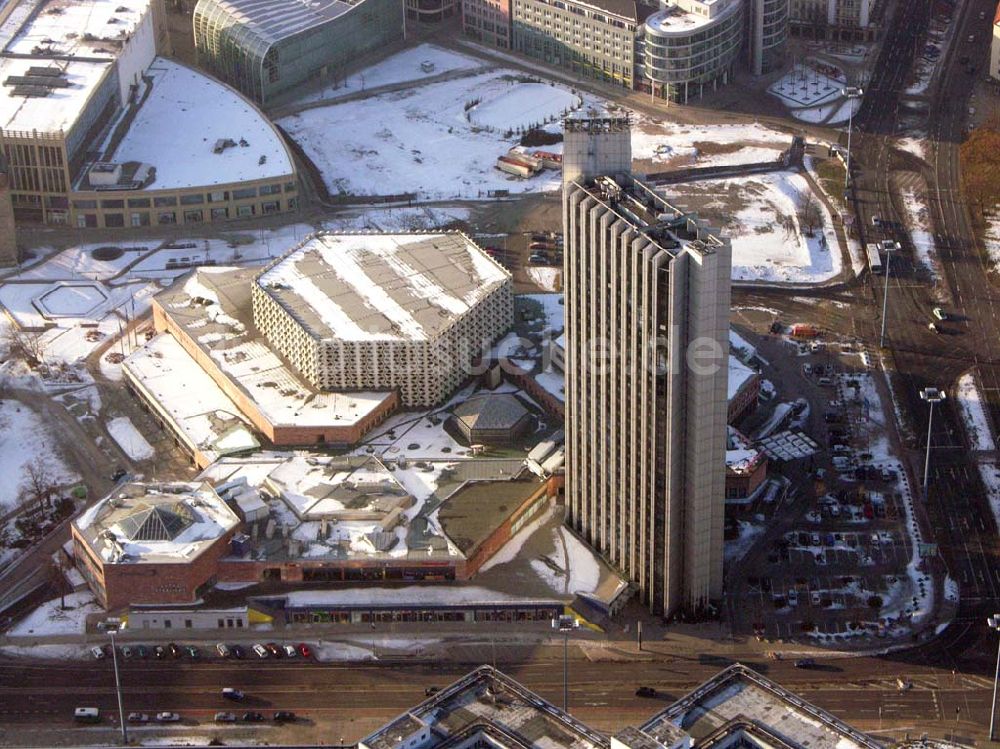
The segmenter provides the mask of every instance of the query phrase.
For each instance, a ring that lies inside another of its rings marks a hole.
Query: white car
[[[291,658],[296,657],[298,653],[294,646],[289,644],[285,644],[282,649],[287,657]]]
[[[252,648],[253,652],[261,659],[266,659],[269,655],[268,649],[259,643],[255,643]]]
[[[93,646],[90,651],[94,658],[98,660],[105,658],[106,654],[102,648],[98,646]]]
[[[948,319],[948,315],[941,307],[936,307],[932,309],[932,313],[937,320],[943,321]]]
[[[156,714],[156,721],[161,723],[176,722],[180,721],[180,717],[178,713],[174,712],[160,712]]]

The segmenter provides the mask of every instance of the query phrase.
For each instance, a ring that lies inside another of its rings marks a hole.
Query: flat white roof
[[[113,58],[118,54],[120,46],[130,37],[149,8],[150,0],[49,0],[42,4],[5,47],[4,52],[28,55],[39,54]]]
[[[88,101],[112,63],[108,62],[93,62],[40,59],[1,58],[0,63],[0,129],[7,131],[54,133],[69,131],[85,108]],[[61,76],[69,85],[49,88],[46,96],[26,96],[14,93],[16,87],[5,82],[11,77],[27,76],[31,67],[40,68],[60,68],[63,72]]]
[[[259,443],[242,419],[235,404],[169,333],[161,333],[128,357],[123,364],[129,375],[136,380],[170,417],[178,431],[211,460],[231,453],[257,448]]]
[[[291,178],[293,168],[289,154],[280,136],[267,119],[248,101],[232,89],[208,76],[170,60],[157,57],[145,74],[153,78],[152,90],[111,160],[118,163],[133,161],[153,165],[157,173],[149,189],[172,189],[217,185],[253,180]],[[217,141],[228,139],[235,143],[219,153],[213,152]]]
[[[670,0],[670,4],[648,17],[646,21],[647,26],[662,34],[689,34],[722,18],[729,10],[737,4],[730,0]]]
[[[745,383],[751,379],[756,373],[755,371],[745,365],[736,357],[731,354],[729,355],[728,378],[728,399],[730,400],[736,396]]]
[[[360,341],[383,340],[431,340],[490,293],[510,280],[510,274],[461,233],[435,234],[318,234],[274,263],[257,279],[261,287],[319,338]]]

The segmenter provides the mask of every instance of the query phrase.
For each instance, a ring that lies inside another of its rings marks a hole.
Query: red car
[[[297,647],[300,654],[303,658],[309,658],[312,656],[311,649],[304,643],[299,643]]]

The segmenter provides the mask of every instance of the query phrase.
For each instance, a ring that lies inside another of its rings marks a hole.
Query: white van
[[[100,713],[98,708],[94,707],[76,707],[74,713],[74,720],[78,722],[89,723],[95,723],[100,722]]]

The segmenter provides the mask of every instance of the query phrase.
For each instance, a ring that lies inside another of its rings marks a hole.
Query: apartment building
[[[992,27],[992,35],[989,74],[995,81],[1000,81],[1000,4],[998,4]]]
[[[516,51],[549,64],[568,69],[581,76],[601,81],[615,83],[630,89],[635,88],[636,42],[638,31],[645,18],[655,11],[655,7],[630,0],[511,0],[512,48]]]
[[[649,186],[631,176],[630,122],[626,116],[566,120],[563,170],[564,278],[566,326],[565,382],[568,522],[615,566],[636,583],[642,599],[655,614],[702,610],[722,594],[723,534],[731,249],[729,241],[694,217],[681,212]]]

